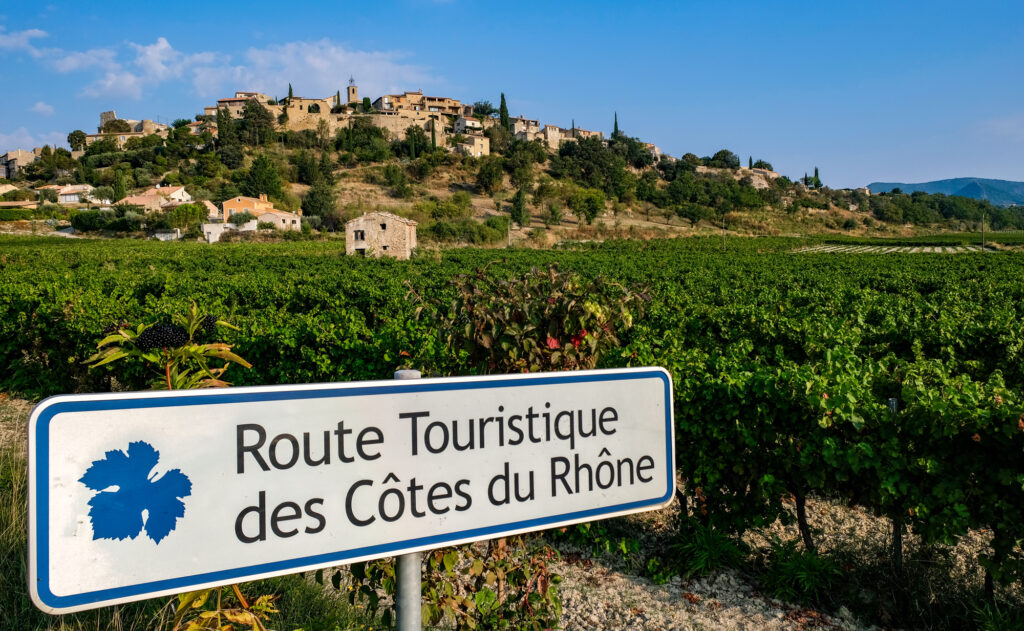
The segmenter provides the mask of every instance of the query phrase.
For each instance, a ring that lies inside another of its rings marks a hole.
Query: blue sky
[[[609,131],[617,110],[621,128],[677,156],[690,152],[707,156],[721,148],[770,161],[780,171],[795,178],[818,165],[823,181],[833,187],[860,186],[872,181],[921,181],[966,175],[1024,180],[1024,2],[635,2],[487,2],[412,0],[393,2],[262,2],[232,3],[0,2],[0,150],[63,142],[70,129],[95,130],[100,111],[114,109],[126,119],[191,117],[219,98],[249,88],[284,96],[291,81],[298,96],[328,96],[356,77],[361,96],[408,89],[473,101],[506,94],[511,111],[549,123]]]

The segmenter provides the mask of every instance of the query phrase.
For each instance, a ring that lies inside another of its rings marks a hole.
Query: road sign
[[[35,605],[48,612],[63,613],[246,580],[251,580],[654,509],[669,504],[675,492],[671,378],[662,368],[637,368],[523,375],[59,396],[42,401],[32,413],[29,428],[29,586]]]

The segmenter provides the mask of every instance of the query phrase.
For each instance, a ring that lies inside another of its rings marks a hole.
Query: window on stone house
[[[382,248],[383,251],[387,251],[388,250],[388,246],[387,245],[383,245]]]
[[[361,230],[355,230],[354,233],[354,239],[357,240],[365,240],[365,231]]]
[[[382,231],[386,231],[387,227],[387,223],[383,223],[379,225]]]

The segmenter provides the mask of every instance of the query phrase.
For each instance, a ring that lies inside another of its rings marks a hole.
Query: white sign
[[[377,558],[659,508],[672,501],[675,486],[671,376],[661,368],[639,368],[540,374],[200,390],[57,396],[41,402],[32,413],[29,429],[29,587],[35,604],[46,612],[63,613],[207,587]]]

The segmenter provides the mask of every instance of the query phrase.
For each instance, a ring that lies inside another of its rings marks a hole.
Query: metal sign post
[[[397,612],[396,627],[397,631],[418,631],[422,629],[422,552],[418,551],[398,556],[397,561]],[[420,370],[397,370],[394,376],[396,380],[403,380],[420,379],[421,375]]]
[[[40,610],[63,613],[397,555],[399,629],[417,629],[421,621],[421,551],[656,509],[671,503],[675,491],[672,380],[661,367],[419,379],[414,371],[383,381],[56,396],[39,403],[29,419],[29,593]]]

